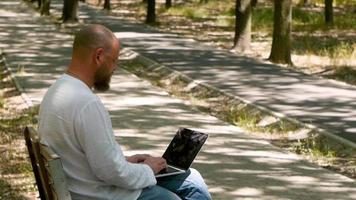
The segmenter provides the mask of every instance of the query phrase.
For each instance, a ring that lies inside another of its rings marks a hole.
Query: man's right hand
[[[149,156],[151,157],[147,157],[145,161],[142,163],[144,163],[150,166],[154,173],[155,174],[156,174],[162,170],[162,169],[166,168],[166,160],[164,158],[160,157],[155,157]]]

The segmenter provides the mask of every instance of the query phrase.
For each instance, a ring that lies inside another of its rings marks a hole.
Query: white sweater
[[[40,107],[38,132],[40,133],[41,142],[46,144],[61,157],[65,174],[67,179],[69,189],[73,199],[97,200],[102,199],[112,200],[116,199],[125,200],[137,199],[143,188],[157,184],[153,172],[149,166],[144,164],[136,164],[127,162],[120,147],[116,141],[113,133],[111,121],[108,112],[98,97],[81,81],[68,75],[64,74],[51,86],[44,97]]]

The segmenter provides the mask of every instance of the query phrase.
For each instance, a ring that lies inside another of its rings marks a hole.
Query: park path
[[[88,23],[99,23],[110,27],[123,42],[125,46],[165,66],[185,74],[193,79],[213,86],[223,91],[252,103],[269,109],[273,111],[312,125],[350,141],[356,146],[356,87],[339,82],[305,74],[270,64],[262,63],[253,59],[236,55],[226,50],[219,49],[173,34],[161,32],[144,25],[125,21],[117,17],[101,12],[89,6],[83,5],[81,9],[82,19]]]
[[[213,117],[201,113],[191,108],[188,103],[171,97],[166,93],[121,69],[114,73],[112,81],[112,89],[105,93],[99,94],[111,115],[114,129],[118,139],[127,154],[143,152],[159,155],[163,152],[176,130],[180,127],[187,127],[211,134],[208,141],[197,158],[193,166],[199,170],[205,178],[214,199],[331,199],[356,199],[356,182],[352,179],[308,163],[296,155],[275,147],[264,140],[253,138],[247,135],[239,128],[225,123]],[[69,61],[73,36],[67,33],[69,29],[62,29],[52,24],[50,20],[41,17],[20,0],[1,0],[0,5],[0,48],[5,51],[8,63],[23,92],[34,105],[38,105],[50,84],[54,82],[57,77],[63,73]],[[159,38],[161,33],[139,32],[134,32],[134,27],[142,25],[128,23],[104,14],[86,6],[81,6],[81,15],[86,16],[88,21],[94,13],[98,22],[108,25],[122,37],[125,45],[135,49],[133,40],[137,36],[137,45],[145,46],[140,51],[146,55],[151,55],[150,50],[156,51],[155,47],[146,46],[153,43],[155,33]],[[163,40],[159,43],[162,49],[167,45],[167,52],[173,43],[186,40],[171,35],[171,39]],[[186,59],[198,63],[188,56],[176,58],[176,66],[181,62],[183,67]],[[212,68],[201,72],[217,72],[219,75],[221,70]],[[157,54],[164,59],[166,51]],[[115,23],[120,24],[125,27],[120,29]],[[261,64],[262,68],[266,70],[267,65]],[[224,58],[222,63],[230,62]],[[210,60],[217,65],[218,61]],[[222,52],[220,57],[228,53]],[[241,67],[235,66],[235,70]]]

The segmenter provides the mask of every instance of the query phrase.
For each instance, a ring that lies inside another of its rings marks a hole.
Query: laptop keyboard
[[[159,172],[158,174],[162,174],[175,172],[180,171],[169,166],[166,166],[168,167],[164,169]]]

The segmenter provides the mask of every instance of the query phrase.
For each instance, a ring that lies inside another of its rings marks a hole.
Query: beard
[[[105,66],[101,66],[96,72],[94,76],[94,84],[93,86],[96,91],[100,92],[104,92],[110,89],[110,84],[112,73],[108,72],[108,70],[106,70]]]

